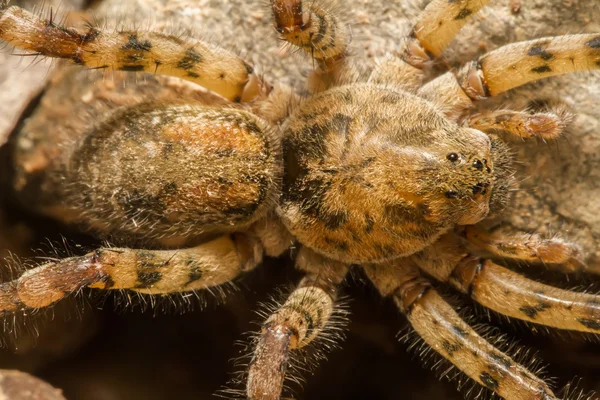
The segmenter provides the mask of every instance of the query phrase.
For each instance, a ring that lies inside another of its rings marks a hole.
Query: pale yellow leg
[[[398,57],[390,55],[377,66],[370,77],[370,82],[382,84],[392,84],[407,90],[415,90],[421,86],[424,75],[423,68],[432,62],[443,51],[469,19],[487,4],[490,0],[433,0],[426,7],[413,28]]]
[[[557,399],[545,383],[513,359],[490,344],[461,319],[448,303],[432,288],[428,281],[421,277],[419,270],[409,259],[402,259],[391,264],[365,266],[365,270],[372,281],[384,296],[391,296],[400,310],[406,315],[414,330],[430,347],[476,382],[508,400],[524,400]]]
[[[232,280],[244,271],[254,268],[262,260],[262,246],[258,240],[242,234],[233,234],[219,238],[192,248],[172,250],[147,250],[123,248],[102,248],[84,256],[68,258],[46,263],[27,271],[17,279],[0,285],[0,312],[5,314],[30,308],[41,308],[49,306],[66,296],[87,287],[105,290],[118,289],[126,289],[149,294],[160,294],[198,290],[226,283]]]
[[[481,260],[475,257],[467,256],[458,264],[450,277],[449,282],[455,287],[465,293],[470,294],[473,299],[485,307],[507,316],[555,328],[576,331],[600,334],[600,296],[560,289],[531,280],[488,260]]]
[[[31,51],[49,57],[66,59],[76,64],[95,69],[106,69],[130,71],[139,71],[179,77],[196,83],[232,101],[239,102],[265,97],[270,89],[253,71],[252,67],[243,60],[232,53],[213,45],[197,40],[186,39],[157,32],[119,31],[103,31],[90,26],[85,32],[72,28],[64,27],[34,15],[23,9],[15,6],[8,8],[6,3],[0,6],[0,39],[18,48]]]
[[[488,98],[499,94],[511,89],[542,78],[568,73],[596,69],[600,69],[600,34],[584,34],[544,38],[507,45],[495,50],[464,66],[456,75],[452,72],[448,72],[431,81],[419,90],[419,95],[437,104],[451,118],[457,120],[472,106],[472,102]]]
[[[475,61],[467,65],[459,72],[458,77],[461,86],[472,100],[478,100],[497,95],[511,89],[539,79],[562,74],[596,69],[600,69],[600,34],[579,34],[544,38],[506,45],[486,54]]]
[[[325,333],[332,325],[332,316],[335,311],[335,300],[338,286],[346,275],[347,266],[337,262],[325,259],[304,248],[298,256],[297,266],[308,273],[287,299],[263,324],[260,335],[257,340],[253,355],[249,368],[246,392],[249,400],[276,400],[280,399],[286,375],[290,362],[291,352],[303,348]]]

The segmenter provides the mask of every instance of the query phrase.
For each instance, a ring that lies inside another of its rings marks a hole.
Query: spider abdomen
[[[224,110],[198,105],[144,103],[118,111],[95,127],[69,149],[63,150],[68,154],[65,165],[54,166],[59,171],[45,171],[51,180],[60,180],[61,184],[54,188],[60,192],[61,203],[41,205],[42,212],[58,217],[65,222],[81,224],[102,235],[121,235],[145,241],[149,240],[165,245],[179,245],[207,233],[230,231],[247,225],[264,215],[267,209],[273,206],[279,186],[281,165],[279,144],[263,121],[249,113],[234,109]],[[69,215],[77,215],[76,220],[71,220]]]

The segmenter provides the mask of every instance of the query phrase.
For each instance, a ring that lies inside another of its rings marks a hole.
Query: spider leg
[[[27,271],[17,279],[0,285],[0,313],[7,313],[29,308],[41,308],[49,306],[71,293],[76,292],[85,287],[107,290],[116,289],[126,289],[149,294],[161,294],[196,290],[218,285],[231,281],[242,272],[252,269],[262,260],[263,248],[258,239],[242,234],[233,234],[220,237],[192,248],[172,250],[147,250],[123,248],[102,248],[81,257],[73,257],[46,263]]]
[[[312,57],[318,66],[310,80],[309,85],[314,92],[322,91],[338,83],[338,79],[343,79],[344,74],[348,72],[347,68],[347,47],[350,40],[350,31],[348,26],[344,25],[335,12],[319,1],[310,1],[308,7],[302,0],[270,0],[276,29],[281,39],[297,47]]]
[[[559,136],[565,127],[571,120],[572,116],[568,114],[561,115],[551,112],[530,114],[526,112],[521,112],[509,110],[498,110],[496,111],[488,111],[470,116],[468,119],[468,126],[485,132],[494,131],[503,131],[522,138],[538,137],[544,140],[554,139]]]
[[[428,281],[422,277],[417,267],[409,259],[401,259],[393,265],[367,265],[364,270],[383,296],[391,296],[401,312],[405,314],[413,328],[422,339],[433,349],[472,379],[508,400],[524,400],[557,399],[549,387],[540,379],[506,354],[497,349],[476,333],[432,287]]]
[[[489,260],[484,260],[471,256],[467,256],[457,264],[449,279],[450,284],[459,290],[470,295],[473,299],[485,307],[507,316],[555,328],[583,332],[600,333],[600,296],[560,289],[534,281],[496,264]]]
[[[539,235],[525,233],[509,235],[499,231],[489,232],[476,226],[467,226],[464,233],[467,240],[478,247],[486,250],[496,255],[507,258],[545,263],[558,265],[568,272],[576,272],[584,270],[588,270],[582,259],[582,255],[577,247],[572,244],[556,238],[548,239],[541,238]]]
[[[411,258],[423,271],[443,282],[447,282],[460,291],[469,295],[476,301],[485,307],[507,316],[559,329],[596,333],[600,333],[600,296],[561,289],[534,281],[485,259],[472,256],[455,234],[451,233],[441,238],[438,242]]]
[[[465,65],[455,76],[453,72],[446,73],[426,84],[419,91],[420,95],[440,105],[449,116],[456,117],[472,106],[472,102],[495,96],[511,89],[542,78],[573,72],[600,69],[600,34],[578,34],[543,38],[506,45],[484,55],[477,60]]]
[[[330,323],[335,310],[335,301],[337,288],[344,278],[347,272],[347,266],[324,258],[303,247],[297,259],[297,267],[307,272],[307,274],[285,302],[263,323],[260,335],[257,341],[249,368],[246,392],[249,400],[280,400],[286,374],[290,361],[290,352],[305,347],[318,337],[323,335]]]
[[[17,6],[9,7],[5,4],[0,6],[0,39],[18,48],[31,51],[49,57],[66,59],[76,64],[96,69],[108,69],[130,71],[141,71],[179,77],[196,83],[232,101],[249,101],[267,94],[270,88],[253,72],[253,68],[242,59],[223,49],[205,42],[178,37],[157,32],[119,31],[110,32],[91,27],[84,31],[59,25],[51,20],[44,20]]]
[[[469,19],[489,2],[489,0],[433,0],[425,8],[404,44],[399,57],[391,55],[385,58],[375,69],[369,80],[374,83],[388,84],[392,83],[406,90],[415,90],[421,86],[424,75],[423,69],[435,59],[443,51]]]

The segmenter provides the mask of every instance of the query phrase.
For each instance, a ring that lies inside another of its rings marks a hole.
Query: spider
[[[45,140],[28,136],[26,128],[15,141],[15,194],[41,213],[131,246],[101,248],[86,255],[47,262],[0,286],[0,310],[5,314],[46,307],[85,287],[106,290],[126,290],[155,295],[193,291],[220,286],[257,267],[265,256],[277,257],[296,245],[296,267],[306,274],[285,301],[263,322],[248,368],[245,396],[250,399],[280,399],[291,356],[321,337],[334,325],[339,287],[352,265],[362,269],[384,298],[390,296],[424,342],[474,381],[507,399],[557,399],[548,384],[478,335],[433,288],[431,279],[447,284],[487,308],[510,317],[553,328],[592,333],[600,332],[600,297],[561,289],[530,280],[480,255],[482,250],[498,257],[550,264],[571,272],[587,270],[577,245],[534,235],[512,235],[486,229],[487,223],[503,213],[515,184],[510,150],[493,132],[500,130],[519,137],[551,140],[559,135],[569,117],[553,112],[529,113],[508,110],[473,112],[476,103],[542,77],[600,68],[600,34],[567,35],[509,44],[425,83],[427,69],[471,17],[488,3],[484,0],[431,0],[399,51],[377,64],[365,79],[353,66],[349,53],[350,31],[334,7],[324,1],[305,4],[299,0],[271,0],[275,28],[283,40],[311,56],[316,67],[308,78],[309,95],[302,97],[284,85],[270,85],[243,59],[214,45],[156,31],[104,30],[93,26],[69,28],[0,1],[0,40],[44,56],[65,59],[87,68],[142,72],[181,78],[210,90],[215,96],[209,106],[183,85],[176,96],[139,90],[131,101],[114,101],[111,94],[87,117],[88,125],[79,137],[68,136],[79,128],[66,122]],[[43,101],[54,102],[50,91]]]

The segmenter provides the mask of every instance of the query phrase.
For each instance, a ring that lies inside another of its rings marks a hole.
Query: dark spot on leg
[[[532,319],[536,319],[535,318],[538,312],[534,307],[528,306],[522,306],[524,307],[520,307],[519,310],[520,311],[527,316]]]
[[[596,49],[600,49],[600,36],[598,36],[589,41],[584,44],[587,46]]]
[[[473,13],[473,11],[465,8],[458,13],[454,19],[457,20],[461,20],[466,18]]]
[[[94,40],[100,35],[100,31],[94,28],[90,28],[88,32],[84,35],[81,36],[81,40],[84,42],[90,42]]]
[[[200,76],[200,75],[194,72],[187,72],[187,76],[193,78],[199,78]]]
[[[328,23],[326,19],[322,16],[318,14],[314,14],[317,18],[317,22],[319,26],[319,29],[317,33],[312,39],[310,44],[313,46],[317,44],[321,41],[322,41],[325,36],[328,32]]]
[[[136,251],[137,261],[139,268],[144,269],[157,269],[165,266],[169,263],[162,260],[162,259],[156,256],[154,252],[141,250]]]
[[[151,287],[162,279],[162,274],[157,271],[138,271],[137,283],[136,288],[147,288]]]
[[[185,261],[187,266],[188,266],[189,270],[188,277],[189,279],[186,285],[188,285],[193,282],[200,280],[203,276],[203,271],[197,264],[193,259],[189,259]]]
[[[443,348],[450,357],[452,357],[454,353],[462,348],[462,345],[459,343],[452,343],[446,340],[445,339],[442,343]]]
[[[168,182],[170,183],[166,183],[163,188],[163,193],[168,195],[176,193],[178,188],[177,184],[174,182]]]
[[[185,56],[178,62],[177,67],[181,69],[188,70],[194,68],[197,64],[202,62],[202,56],[193,48],[188,48],[186,52]]]
[[[546,61],[550,60],[555,57],[554,56],[554,55],[546,51],[542,46],[542,44],[536,44],[529,49],[528,54],[530,56],[538,56],[542,58],[542,59]]]
[[[259,126],[253,121],[248,120],[244,120],[239,122],[238,125],[241,126],[245,127],[245,128],[248,132],[258,136],[263,136],[263,132]]]
[[[349,245],[348,247],[348,243],[342,240],[337,240],[329,237],[325,237],[324,240],[328,245],[335,247],[336,250],[344,252],[348,251]]]
[[[536,67],[531,69],[531,72],[538,73],[542,73],[551,72],[552,70],[549,65],[544,65],[542,66]]]
[[[382,103],[393,104],[397,104],[402,101],[402,97],[398,94],[394,93],[387,93],[382,96],[381,96],[380,100]]]
[[[102,281],[103,281],[105,285],[104,289],[110,289],[114,287],[115,283],[115,282],[111,276],[107,275],[103,277]]]
[[[77,53],[73,55],[72,58],[71,58],[74,63],[78,65],[84,65],[84,63],[83,58]]]
[[[595,320],[582,318],[578,318],[577,321],[588,328],[596,330],[600,330],[600,320]]]
[[[128,62],[135,63],[139,62],[143,58],[141,55],[137,54],[131,54],[126,57],[126,58]]]
[[[311,337],[312,334],[315,326],[312,316],[309,311],[303,310],[302,314],[306,322],[306,337]]]
[[[245,67],[248,75],[253,74],[254,70],[253,66],[244,61],[243,62]]]
[[[337,113],[332,116],[330,120],[327,124],[331,131],[338,132],[344,136],[348,136],[349,126],[352,120],[352,117],[341,113]]]
[[[122,47],[123,50],[130,50],[143,52],[147,52],[152,49],[152,45],[149,40],[139,41],[137,34],[133,33],[135,34],[130,34],[128,38],[128,42],[124,45]]]
[[[467,331],[456,325],[453,325],[451,328],[454,333],[459,336],[463,338],[467,336],[468,335]]]
[[[490,374],[486,372],[482,372],[479,377],[481,381],[485,386],[491,390],[497,390],[499,386],[499,384],[497,380],[493,378]]]

